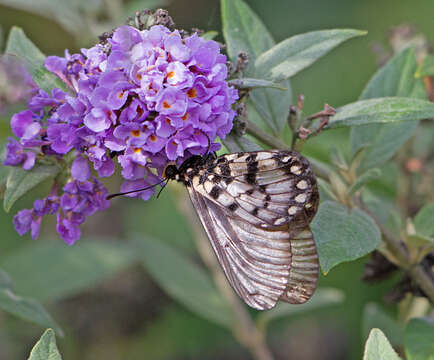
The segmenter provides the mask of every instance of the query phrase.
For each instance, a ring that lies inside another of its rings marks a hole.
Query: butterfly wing
[[[240,297],[251,307],[261,310],[272,308],[279,299],[292,303],[302,303],[309,299],[316,287],[318,267],[318,260],[312,234],[308,226],[316,210],[318,199],[318,193],[314,177],[306,160],[296,153],[287,151],[259,151],[261,152],[231,154],[220,157],[190,177],[188,187],[191,199],[197,211],[219,261],[230,283]]]

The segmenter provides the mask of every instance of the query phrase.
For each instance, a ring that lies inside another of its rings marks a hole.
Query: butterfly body
[[[316,212],[319,199],[316,181],[309,164],[306,159],[296,152],[281,150],[233,153],[217,157],[210,155],[205,157],[194,156],[185,161],[179,168],[174,165],[167,165],[164,177],[182,182],[187,187],[193,204],[197,211],[219,261],[230,283],[239,296],[251,307],[261,310],[272,308],[279,299],[291,303],[303,303],[311,297],[316,287],[318,271],[318,257],[309,224]]]

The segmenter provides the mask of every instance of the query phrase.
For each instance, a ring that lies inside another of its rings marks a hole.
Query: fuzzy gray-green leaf
[[[59,334],[63,334],[60,328],[50,315],[40,303],[34,299],[22,297],[16,294],[13,289],[12,281],[8,274],[2,270],[0,270],[0,309],[24,320],[38,324],[45,327],[53,327]]]
[[[32,77],[33,81],[38,85],[38,87],[49,93],[51,93],[52,88],[59,88],[65,91],[68,91],[67,86],[55,75],[47,70],[44,65],[45,56],[33,43],[25,34],[21,28],[13,27],[10,31],[6,47],[5,53],[11,55],[17,56],[23,62],[25,67]]]
[[[16,201],[29,191],[45,180],[56,176],[60,171],[59,167],[52,165],[36,165],[30,170],[25,170],[19,167],[11,168],[6,183],[6,189],[3,203],[5,211],[8,212]]]
[[[414,318],[409,321],[405,330],[405,351],[407,360],[434,360],[434,319],[430,318]]]
[[[434,203],[430,203],[425,205],[417,214],[414,219],[414,225],[416,229],[416,232],[429,237],[434,237]]]
[[[367,341],[365,345],[363,360],[401,360],[392,347],[384,334],[380,329],[373,328],[370,333]]]
[[[246,52],[249,56],[249,61],[252,65],[256,57],[274,45],[274,41],[264,24],[245,2],[241,0],[221,0],[221,7],[223,32],[229,56],[232,61],[236,61],[237,57],[240,52]]]
[[[259,56],[255,62],[255,68],[256,74],[271,80],[280,81],[291,77],[312,64],[321,57],[343,42],[357,36],[365,35],[367,32],[351,29],[335,29],[327,30],[315,31],[297,35],[286,39],[271,48]]]
[[[44,333],[40,339],[35,345],[32,350],[30,356],[28,360],[63,360],[58,350],[56,343],[55,335],[52,329],[47,329]]]
[[[144,267],[159,285],[171,296],[195,313],[215,323],[231,329],[232,320],[233,316],[230,308],[223,297],[215,288],[209,275],[200,267],[189,260],[181,251],[169,246],[168,244],[158,240],[141,237],[133,240],[137,247],[137,251],[142,257]]]
[[[404,97],[386,97],[358,101],[344,106],[338,109],[336,115],[331,117],[328,127],[333,128],[381,123],[397,123],[407,121],[415,121],[434,118],[434,103],[425,100],[415,99]]]
[[[278,83],[271,81],[262,79],[248,78],[241,78],[239,79],[233,79],[228,81],[228,84],[236,87],[242,89],[266,88],[273,88],[278,89],[284,91],[287,89],[284,87],[279,83]]]
[[[312,231],[314,235],[322,271],[326,274],[332,268],[340,263],[355,260],[369,253],[374,250],[379,246],[381,239],[381,233],[374,221],[365,213],[358,209],[349,209],[339,203],[330,201],[326,201],[321,204],[315,217],[311,225]]]
[[[245,136],[239,136],[235,134],[231,133],[226,136],[226,137],[223,141],[223,143],[230,152],[244,152],[261,150],[261,147],[257,144]]]
[[[407,48],[392,58],[389,62],[376,72],[365,88],[360,97],[360,100],[390,96],[394,96],[407,97],[419,99],[426,99],[426,92],[422,79],[416,79],[414,75],[418,65],[413,48]],[[413,121],[393,124],[370,124],[351,128],[351,141],[353,153],[357,152],[362,148],[366,148],[360,163],[360,170],[363,171],[369,168],[380,165],[392,157],[396,152],[413,134],[418,124],[418,121]]]

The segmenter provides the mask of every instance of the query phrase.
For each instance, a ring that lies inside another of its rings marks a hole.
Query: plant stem
[[[178,203],[181,211],[186,217],[194,234],[194,236],[199,253],[203,261],[211,272],[217,288],[232,309],[234,316],[234,320],[232,326],[232,331],[236,339],[249,350],[255,360],[273,360],[272,354],[265,341],[265,334],[259,330],[244,305],[233,291],[221,269],[199,220],[191,205],[190,199],[184,195]]]
[[[276,149],[289,149],[288,145],[278,138],[274,136],[269,134],[250,121],[247,121],[247,125],[246,132],[255,137],[264,143]]]

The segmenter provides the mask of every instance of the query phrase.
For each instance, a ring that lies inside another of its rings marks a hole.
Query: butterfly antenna
[[[203,130],[199,129],[200,132],[207,138],[208,142],[207,150],[205,152],[203,156],[205,157],[205,154],[206,156],[209,152],[211,145],[211,141],[209,137]]]
[[[163,185],[158,193],[156,198],[158,199],[161,193],[167,184],[170,179],[166,178],[168,179],[163,179],[167,182],[164,183],[164,187]]]
[[[125,192],[117,193],[108,195],[106,198],[108,200],[112,199],[112,198],[116,197],[133,193],[142,191],[147,190],[156,186],[159,185],[165,181],[167,180],[165,179],[164,179],[159,182],[149,186],[139,189],[129,191]]]

